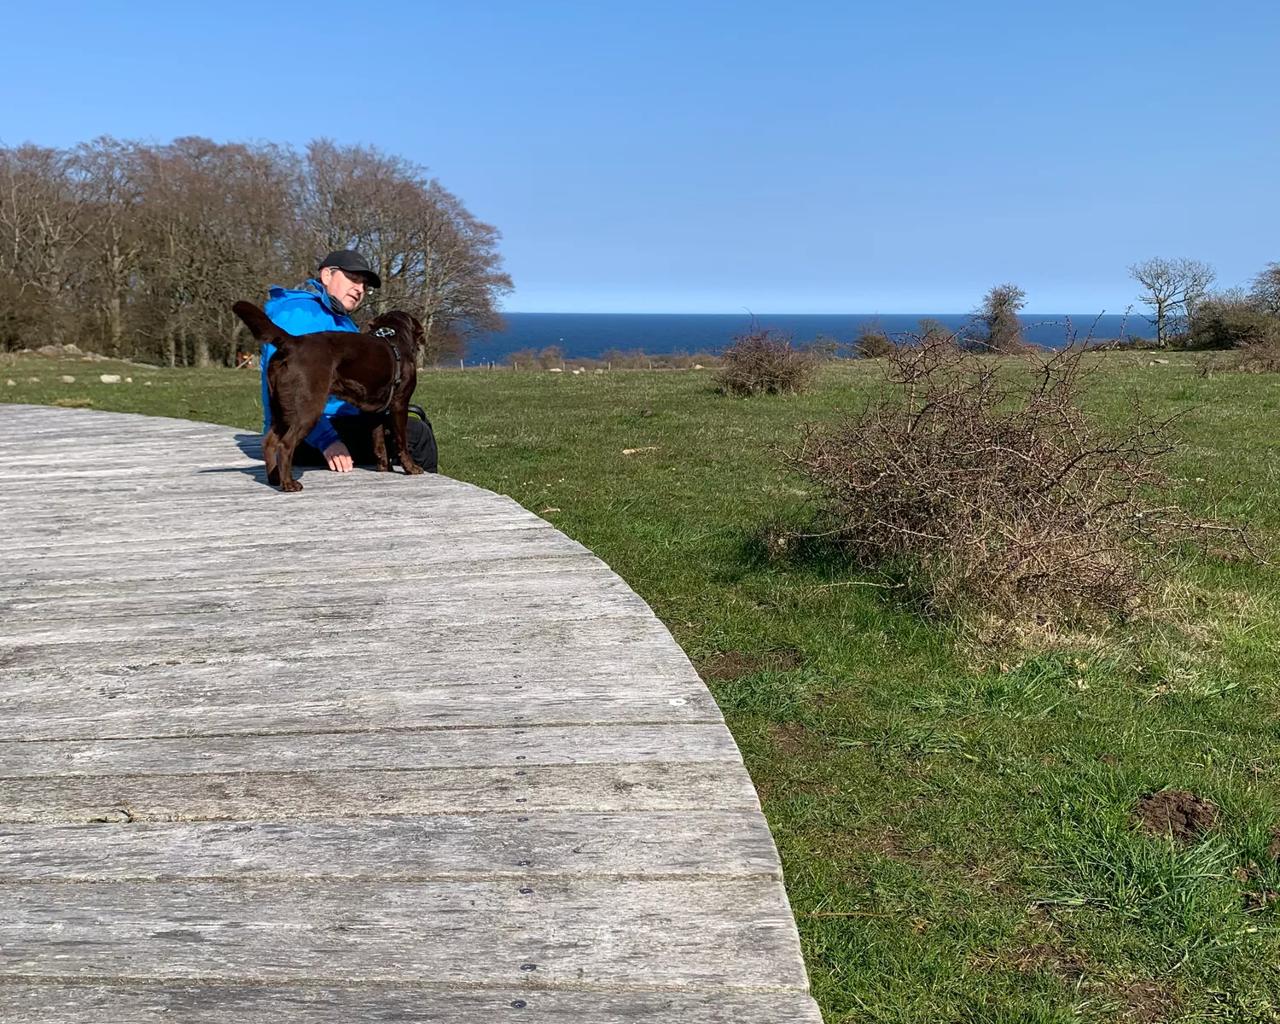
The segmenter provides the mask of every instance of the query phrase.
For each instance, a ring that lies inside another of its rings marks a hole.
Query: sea
[[[610,350],[664,354],[719,353],[737,337],[756,329],[771,329],[789,336],[794,343],[803,345],[823,339],[849,344],[867,327],[876,327],[892,335],[905,335],[918,330],[921,319],[935,319],[951,330],[960,331],[971,321],[971,314],[755,314],[641,314],[529,313],[504,313],[505,329],[479,334],[468,340],[465,361],[470,365],[505,364],[513,352],[558,347],[565,358],[603,358]],[[1020,316],[1027,340],[1047,348],[1063,347],[1074,338],[1098,341],[1130,337],[1147,338],[1155,335],[1152,326],[1141,315],[1053,314]]]

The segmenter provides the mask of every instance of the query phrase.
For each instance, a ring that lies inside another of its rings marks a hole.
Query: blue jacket
[[[288,334],[297,335],[329,331],[343,331],[358,332],[358,328],[336,300],[329,296],[318,280],[310,279],[301,288],[292,290],[272,285],[264,310],[269,319]],[[323,413],[305,439],[307,443],[321,452],[340,438],[330,421],[331,416],[359,414],[360,410],[356,406],[329,395]],[[263,344],[260,361],[262,398],[264,420],[263,434],[269,429],[271,417],[268,395],[267,366],[277,347],[268,342]]]

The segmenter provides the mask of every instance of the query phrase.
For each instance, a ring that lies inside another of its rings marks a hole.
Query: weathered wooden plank
[[[411,657],[410,638],[420,631],[443,630],[467,625],[540,622],[639,615],[648,609],[642,599],[620,581],[598,581],[587,589],[575,589],[575,584],[588,582],[582,573],[527,574],[519,587],[506,577],[459,578],[453,581],[454,599],[394,604],[381,595],[373,605],[351,603],[338,593],[319,594],[305,607],[294,605],[264,609],[253,616],[239,617],[218,609],[210,612],[177,608],[61,620],[6,621],[0,640],[0,649],[45,644],[140,642],[159,642],[199,634],[207,643],[258,637],[265,650],[300,628],[348,633],[373,631],[381,635],[389,648]]]
[[[234,881],[333,878],[411,880],[533,878],[551,876],[633,878],[694,877],[781,877],[771,836],[760,814],[744,811],[686,810],[677,812],[573,813],[502,814],[460,815],[305,822],[48,825],[0,826],[0,885],[38,882],[148,881],[190,879]]]
[[[412,647],[403,657],[387,658],[387,630],[307,631],[264,637],[262,633],[213,630],[147,639],[118,639],[107,645],[91,640],[0,645],[0,667],[8,673],[17,668],[67,670],[106,668],[129,671],[146,666],[179,665],[195,662],[218,664],[272,657],[294,661],[345,658],[353,665],[375,659],[381,665],[424,666],[438,659],[443,651],[470,652],[480,657],[505,654],[518,659],[533,651],[541,658],[560,655],[563,660],[635,645],[671,643],[670,634],[650,613],[577,618],[449,624],[435,629],[423,622],[414,622]]]
[[[0,823],[67,823],[103,821],[230,821],[353,819],[375,815],[414,815],[551,810],[616,812],[700,809],[759,809],[758,799],[742,766],[725,761],[687,765],[670,763],[519,768],[442,769],[351,772],[13,779],[0,786]]]
[[[66,977],[284,981],[315,978],[369,982],[420,980],[453,985],[518,985],[532,973],[541,985],[691,988],[805,989],[805,974],[791,956],[794,924],[782,890],[775,882],[754,880],[605,881],[551,879],[523,885],[515,881],[435,882],[294,881],[290,883],[106,883],[76,886],[44,882],[6,888],[7,910],[0,923],[0,975],[17,978]]]
[[[346,732],[379,729],[450,729],[485,726],[617,725],[710,723],[722,721],[720,712],[700,681],[616,677],[596,682],[567,683],[560,680],[509,685],[502,691],[493,683],[477,687],[475,679],[438,686],[421,685],[404,688],[322,685],[277,692],[265,681],[255,693],[243,688],[234,692],[170,693],[163,695],[112,690],[56,699],[43,695],[0,698],[0,740],[119,739],[142,737],[188,737],[250,733]]]
[[[0,606],[20,612],[46,606],[50,611],[75,610],[90,613],[120,599],[137,600],[143,594],[155,600],[197,601],[208,595],[218,597],[229,592],[276,587],[284,577],[291,588],[321,590],[334,587],[334,569],[320,564],[284,570],[249,566],[237,573],[164,575],[161,565],[141,566],[131,579],[118,569],[103,577],[101,559],[94,570],[75,577],[60,565],[40,577],[34,571],[23,575],[0,573],[0,591],[10,596],[0,598]],[[595,556],[558,547],[539,552],[531,547],[524,551],[513,545],[505,557],[492,548],[473,556],[461,551],[455,563],[421,562],[393,565],[350,562],[341,568],[343,586],[362,587],[437,580],[443,568],[454,576],[495,576],[597,569],[601,564]]]
[[[5,499],[9,526],[37,536],[43,531],[64,542],[75,540],[88,544],[112,528],[126,530],[142,524],[153,524],[167,537],[191,524],[175,520],[192,519],[215,525],[195,534],[199,539],[231,529],[240,534],[264,531],[263,542],[274,543],[276,535],[315,524],[316,530],[339,525],[349,531],[353,517],[377,519],[378,529],[409,523],[424,529],[423,540],[429,540],[436,521],[446,522],[474,513],[482,518],[500,513],[524,513],[530,527],[547,525],[511,501],[487,503],[475,492],[420,494],[416,500],[399,500],[383,491],[347,494],[327,493],[312,499],[304,522],[293,522],[273,492],[258,495],[228,494],[218,497],[199,493],[166,501],[152,496],[131,495],[94,504],[92,508],[79,509],[71,505],[52,505],[45,496],[30,495],[30,503]],[[572,547],[577,543],[560,534],[562,544]]]
[[[715,987],[702,991],[569,992],[526,985],[502,990],[456,990],[445,992],[428,988],[361,988],[195,984],[134,985],[5,985],[2,990],[7,1024],[197,1024],[278,1024],[283,1020],[309,1024],[352,1024],[371,1020],[388,1024],[492,1024],[507,1021],[535,1024],[821,1024],[821,1016],[810,997],[792,992],[753,992]]]
[[[6,661],[0,708],[17,713],[29,703],[44,699],[166,704],[186,700],[195,703],[234,705],[259,701],[275,693],[282,698],[357,699],[361,694],[417,688],[468,688],[478,700],[501,698],[537,684],[570,692],[580,685],[588,692],[646,693],[672,682],[702,686],[684,653],[672,644],[664,628],[639,617],[634,622],[551,625],[545,633],[527,630],[496,634],[482,627],[422,637],[409,656],[373,662],[367,657],[377,644],[334,647],[303,657],[295,650],[279,656],[272,651],[194,651],[184,657],[180,650],[161,645],[122,652],[120,658],[92,663],[72,656],[80,647],[62,648],[63,655],[19,665],[18,660]],[[5,716],[0,713],[0,736],[5,735]],[[607,627],[618,625],[612,636]]]
[[[740,762],[740,755],[727,729],[721,724],[662,724],[629,726],[540,726],[326,733],[298,733],[203,737],[195,744],[188,738],[162,738],[12,742],[0,740],[0,779],[79,776],[146,775],[180,776],[213,773],[354,771],[515,766],[630,764],[657,762]]]
[[[31,600],[21,593],[0,600],[6,636],[22,636],[22,628],[66,622],[104,624],[122,621],[146,622],[155,617],[217,616],[222,618],[257,617],[274,622],[279,612],[293,622],[311,613],[323,614],[338,607],[363,609],[365,614],[381,616],[387,608],[413,612],[417,606],[433,607],[453,602],[477,605],[509,598],[523,603],[565,593],[634,593],[603,563],[586,555],[571,561],[558,561],[547,567],[530,560],[501,572],[436,574],[414,580],[365,583],[340,577],[318,594],[314,581],[296,582],[288,572],[274,584],[230,586],[219,589],[204,588],[154,593],[141,587],[91,600]]]
[[[67,512],[55,514],[37,512],[41,505],[5,500],[11,528],[37,540],[94,542],[101,538],[113,545],[137,539],[130,531],[152,523],[170,540],[202,543],[222,532],[215,524],[230,519],[237,535],[262,535],[261,540],[269,543],[298,530],[316,531],[332,527],[350,528],[352,515],[376,519],[378,533],[408,524],[427,531],[421,539],[429,539],[433,523],[447,524],[471,515],[482,521],[518,514],[539,522],[513,501],[483,502],[483,495],[432,488],[428,493],[406,496],[380,488],[347,495],[332,493],[297,499],[315,506],[304,519],[295,520],[278,502],[287,499],[265,489],[260,495],[229,494],[220,499],[200,502],[198,493],[190,498],[170,500],[166,507],[147,497],[131,494],[123,499],[108,499],[85,511],[81,521]],[[376,474],[356,473],[355,485],[378,482]]]
[[[174,506],[170,516],[205,522],[204,528],[178,527],[157,516],[117,517],[97,529],[93,524],[52,522],[50,530],[35,522],[23,537],[42,549],[42,553],[67,557],[145,554],[160,550],[172,550],[176,553],[204,548],[268,549],[296,544],[305,538],[330,536],[335,529],[347,536],[349,545],[359,548],[369,541],[391,551],[383,542],[401,540],[409,530],[417,529],[417,544],[427,548],[443,530],[462,537],[513,528],[512,521],[523,523],[518,529],[549,528],[549,524],[516,505],[506,505],[480,510],[464,503],[450,509],[419,510],[417,514],[392,515],[379,508],[361,508],[359,502],[343,503],[336,496],[318,496],[313,503],[326,502],[321,508],[293,519],[280,510],[263,522],[239,520],[241,513],[231,510],[221,514],[207,508]],[[366,520],[370,523],[357,545],[352,543],[351,520]],[[20,513],[6,502],[15,530],[25,530]],[[116,523],[121,527],[121,535],[102,542]],[[563,547],[576,550],[576,543],[560,534]],[[149,527],[152,533],[141,537],[128,531]],[[230,519],[234,525],[219,525]],[[27,555],[25,549],[12,554]]]
[[[162,535],[139,536],[132,533],[101,537],[78,532],[67,539],[50,538],[35,540],[12,554],[11,564],[20,565],[51,556],[94,555],[122,559],[132,554],[152,559],[166,552],[201,551],[211,555],[238,554],[250,560],[260,550],[302,549],[321,540],[332,542],[341,523],[300,516],[295,520],[278,521],[255,530],[228,532],[206,526],[165,528]],[[399,552],[408,541],[419,544],[444,536],[465,535],[476,529],[527,529],[538,520],[520,506],[502,507],[482,511],[466,508],[453,515],[414,520],[393,520],[378,524],[373,533],[360,539],[360,549],[370,553]]]
[[[160,474],[143,467],[135,467],[132,480],[125,476],[96,479],[79,472],[34,483],[5,482],[6,496],[21,513],[56,517],[63,508],[40,498],[62,491],[68,498],[101,488],[106,499],[85,509],[100,514],[161,514],[155,507],[167,494],[177,507],[194,505],[204,496],[214,508],[239,503],[241,512],[260,515],[274,511],[292,516],[300,506],[315,507],[323,515],[342,503],[353,502],[367,511],[403,516],[413,511],[425,515],[461,505],[487,506],[494,511],[509,507],[513,501],[505,496],[485,503],[483,490],[432,473],[409,478],[400,472],[380,473],[368,467],[358,467],[349,474],[335,474],[315,466],[298,470],[318,486],[295,495],[284,495],[274,486],[266,485],[261,465],[219,466],[193,467],[187,474]],[[132,498],[139,503],[137,510],[126,504]]]
[[[20,568],[9,562],[0,565],[0,589],[19,597],[66,596],[90,601],[98,595],[108,595],[145,584],[146,593],[178,593],[239,586],[274,585],[286,571],[291,581],[331,585],[339,572],[343,580],[364,581],[419,579],[446,571],[474,575],[483,572],[501,572],[506,565],[515,570],[534,564],[579,561],[580,566],[596,564],[597,558],[541,521],[532,520],[527,527],[491,531],[478,528],[474,533],[451,538],[448,545],[415,546],[412,559],[375,559],[340,553],[332,560],[286,558],[270,548],[231,565],[190,550],[161,559],[154,557],[119,559],[104,551],[30,561]]]

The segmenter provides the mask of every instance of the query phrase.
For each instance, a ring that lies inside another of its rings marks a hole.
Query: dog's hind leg
[[[294,454],[297,446],[302,440],[306,433],[306,429],[300,429],[295,425],[288,430],[278,443],[276,459],[276,466],[281,490],[285,492],[297,492],[303,489],[301,482],[294,478],[292,470]]]
[[[302,394],[292,394],[289,387],[272,387],[273,429],[280,436],[276,448],[276,466],[282,491],[291,492],[303,490],[302,484],[293,477],[292,467],[295,451],[323,413],[326,392],[323,388],[304,389]],[[281,383],[297,388],[297,375],[286,381],[281,374]],[[276,363],[273,359],[270,369],[275,369]]]
[[[279,474],[278,453],[280,439],[273,424],[264,437],[262,447],[264,463],[266,468],[268,483],[273,486],[278,485],[280,478]]]

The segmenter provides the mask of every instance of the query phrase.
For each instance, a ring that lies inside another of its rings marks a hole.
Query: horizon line
[[[799,312],[777,311],[757,313],[749,312],[725,311],[710,312],[617,310],[600,311],[550,310],[500,310],[499,315],[577,315],[592,316],[596,315],[659,316],[737,316],[758,318],[768,316],[864,316],[869,317],[892,316],[934,317],[941,316],[976,316],[975,311],[930,312],[908,311],[811,311]],[[1019,312],[1018,317],[1070,317],[1131,316],[1146,319],[1145,314],[1129,309],[1122,312],[1110,313],[1104,309],[1098,312],[1087,313],[1053,312]]]

